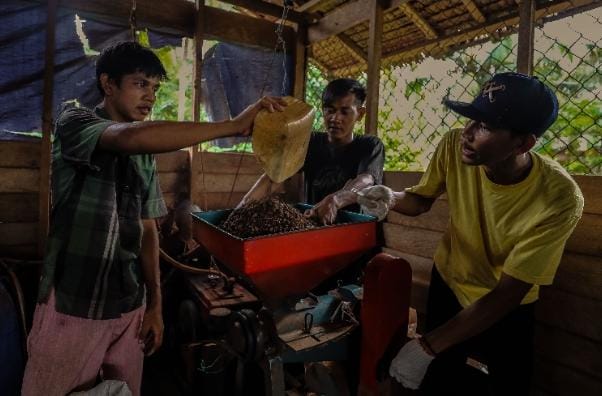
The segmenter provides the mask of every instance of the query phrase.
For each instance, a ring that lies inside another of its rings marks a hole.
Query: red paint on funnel
[[[228,211],[194,213],[194,236],[214,257],[233,271],[250,279],[259,293],[265,298],[273,298],[305,293],[350,264],[368,250],[376,246],[376,223],[372,217],[351,213],[343,214],[345,223],[301,231],[244,239],[235,237],[214,226]]]

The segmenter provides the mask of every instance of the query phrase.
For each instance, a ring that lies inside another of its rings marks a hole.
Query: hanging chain
[[[136,0],[132,0],[132,8],[131,6],[129,21],[132,39],[135,42],[137,42],[137,37],[136,32],[137,32],[136,11]]]
[[[277,52],[280,46],[282,48],[283,56],[282,66],[284,75],[282,85],[281,96],[284,96],[286,92],[285,88],[286,86],[287,75],[286,64],[286,43],[283,36],[284,26],[286,20],[290,9],[290,5],[285,0],[284,4],[283,11],[280,21],[275,30],[276,36],[276,42],[269,65],[266,71],[262,88],[260,95],[262,97],[268,84],[268,81],[272,67],[274,63]]]
[[[283,11],[279,22],[275,30],[276,36],[276,42],[269,65],[266,70],[262,88],[259,96],[263,98],[268,82],[269,76],[277,54],[278,48],[281,47],[283,54],[282,60],[283,78],[281,89],[281,96],[286,95],[287,68],[286,67],[286,42],[283,36],[284,26],[291,8],[291,2],[285,0],[283,6]],[[229,207],[234,190],[245,154],[246,149],[250,141],[250,135],[245,138],[239,160],[233,183],[232,182],[231,190],[228,197],[227,204]]]

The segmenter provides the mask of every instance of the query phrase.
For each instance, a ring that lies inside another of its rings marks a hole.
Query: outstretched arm
[[[395,210],[405,215],[412,216],[416,216],[429,210],[436,198],[429,198],[404,191],[400,192],[395,192],[390,188],[384,185],[374,185],[358,190],[350,190],[354,193],[349,195],[348,202],[357,202],[362,207],[362,212],[377,217],[379,221],[384,219],[390,210]]]
[[[155,153],[168,152],[191,146],[201,142],[237,134],[248,135],[251,130],[254,118],[261,109],[266,109],[271,112],[276,111],[281,111],[286,104],[281,98],[264,97],[246,109],[238,116],[232,120],[212,123],[153,121],[147,121],[131,123],[119,123],[111,125],[100,136],[98,147],[104,150],[129,154]]]

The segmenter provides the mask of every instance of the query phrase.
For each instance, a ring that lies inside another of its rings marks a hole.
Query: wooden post
[[[367,92],[367,108],[365,126],[365,134],[377,135],[378,112],[379,96],[380,72],[382,49],[383,7],[380,0],[371,0],[372,6],[370,12],[368,55]]]
[[[204,6],[205,0],[196,0],[196,18],[194,38],[194,74],[193,103],[193,121],[200,122],[200,108],[202,101],[202,66],[203,56],[202,51],[204,36]]]
[[[307,41],[307,30],[306,26],[302,24],[298,24],[296,34],[294,58],[295,69],[294,67],[295,73],[293,83],[293,96],[298,99],[303,100],[305,99],[306,69],[307,63],[307,49],[306,45]]]
[[[40,162],[39,209],[38,245],[38,256],[43,257],[45,253],[46,243],[49,228],[50,206],[51,200],[50,183],[51,171],[50,173],[51,157],[51,139],[53,120],[53,116],[52,112],[53,106],[54,61],[55,49],[55,30],[58,0],[49,0],[47,10],[46,38],[45,47],[45,66],[43,78],[43,95],[42,136],[40,154]]]
[[[534,36],[535,12],[535,0],[521,0],[519,6],[519,20],[518,41],[517,72],[525,74],[532,75],[533,71]]]
[[[196,10],[194,40],[194,64],[193,77],[194,81],[193,90],[193,121],[197,122],[201,122],[202,88],[202,80],[203,48],[205,24],[205,0],[196,0]],[[190,165],[189,170],[189,192],[191,200],[198,196],[199,192],[196,191],[197,185],[192,179],[196,172],[192,169],[197,162],[193,160],[196,155],[200,156],[201,172],[204,202],[201,205],[203,210],[207,210],[206,193],[204,178],[202,150],[196,145],[189,150]]]

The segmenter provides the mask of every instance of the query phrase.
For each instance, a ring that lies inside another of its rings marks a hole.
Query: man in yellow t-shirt
[[[472,103],[445,101],[446,107],[470,119],[463,130],[454,130],[444,136],[419,184],[404,191],[392,193],[394,200],[387,201],[394,210],[406,215],[415,216],[428,211],[436,198],[446,192],[449,205],[450,222],[435,254],[430,286],[425,335],[406,344],[392,361],[389,373],[405,386],[429,395],[464,394],[475,381],[465,363],[468,356],[475,356],[487,364],[489,375],[477,394],[514,395],[528,394],[531,376],[534,320],[533,306],[538,297],[539,286],[552,284],[566,242],[582,213],[583,197],[576,183],[559,164],[530,150],[557,117],[558,103],[554,93],[536,78],[516,73],[501,73],[487,82]],[[391,197],[385,186],[374,186],[362,191],[358,202],[368,209],[381,197]]]

